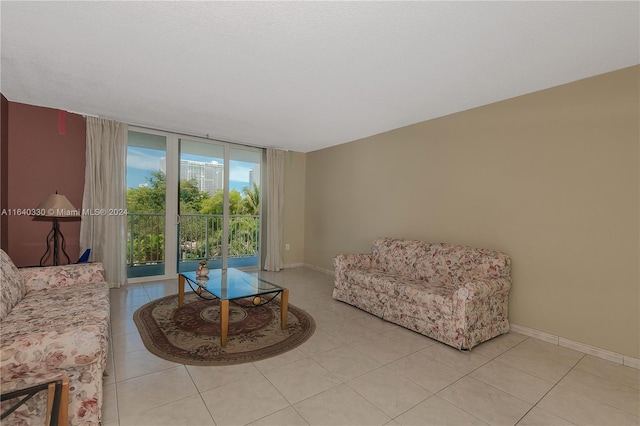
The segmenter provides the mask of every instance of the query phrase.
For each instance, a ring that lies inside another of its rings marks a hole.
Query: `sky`
[[[127,154],[127,188],[137,188],[141,184],[148,183],[146,178],[151,176],[151,173],[159,170],[160,164],[160,158],[167,156],[165,151],[129,146]],[[243,188],[249,186],[249,171],[255,167],[256,164],[237,161],[231,161],[229,167],[230,189],[235,189],[241,193]],[[219,158],[206,157],[186,154],[182,154],[181,159],[206,162],[216,161],[222,165],[223,160]],[[256,181],[259,181],[259,176],[256,176]]]

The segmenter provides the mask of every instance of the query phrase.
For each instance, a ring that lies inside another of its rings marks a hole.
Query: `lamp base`
[[[53,246],[52,252],[53,258],[53,266],[59,266],[59,246],[67,260],[67,264],[72,264],[69,257],[65,250],[65,241],[64,236],[59,229],[58,219],[54,217],[51,231],[48,234],[46,238],[46,250],[40,260],[40,266],[45,266],[43,262],[44,262],[48,255],[50,250],[50,240],[52,240]]]

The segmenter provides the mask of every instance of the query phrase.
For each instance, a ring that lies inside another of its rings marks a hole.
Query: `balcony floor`
[[[164,263],[160,264],[151,265],[129,266],[127,269],[127,274],[128,278],[134,278],[150,276],[159,276],[164,275]],[[246,257],[229,258],[227,267],[238,268],[258,267],[258,256],[248,256]],[[199,263],[198,259],[190,262],[180,262],[178,272],[182,272],[195,271]],[[214,259],[209,261],[208,265],[209,269],[218,269],[222,268],[222,259]]]

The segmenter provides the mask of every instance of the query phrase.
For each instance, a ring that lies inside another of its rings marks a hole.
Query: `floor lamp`
[[[46,238],[46,250],[40,261],[40,266],[44,266],[43,263],[50,251],[50,241],[52,241],[52,247],[53,265],[56,266],[60,264],[59,247],[67,260],[67,264],[71,263],[70,259],[65,250],[65,240],[63,235],[59,228],[58,218],[77,217],[79,213],[67,198],[66,196],[57,193],[48,195],[38,206],[36,209],[37,216],[52,218],[53,222],[52,228]]]

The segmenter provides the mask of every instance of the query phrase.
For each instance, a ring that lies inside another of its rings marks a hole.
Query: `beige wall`
[[[510,322],[640,359],[639,186],[639,67],[636,66],[384,133],[361,140],[306,154],[305,263],[331,270],[333,255],[346,252],[367,252],[374,236],[408,237],[433,242],[448,242],[501,250],[513,257]]]
[[[305,198],[305,168],[306,154],[289,151],[285,153],[284,194],[284,216],[283,245],[288,243],[290,247],[289,251],[283,246],[283,262],[285,266],[298,265],[304,263],[304,220]]]

